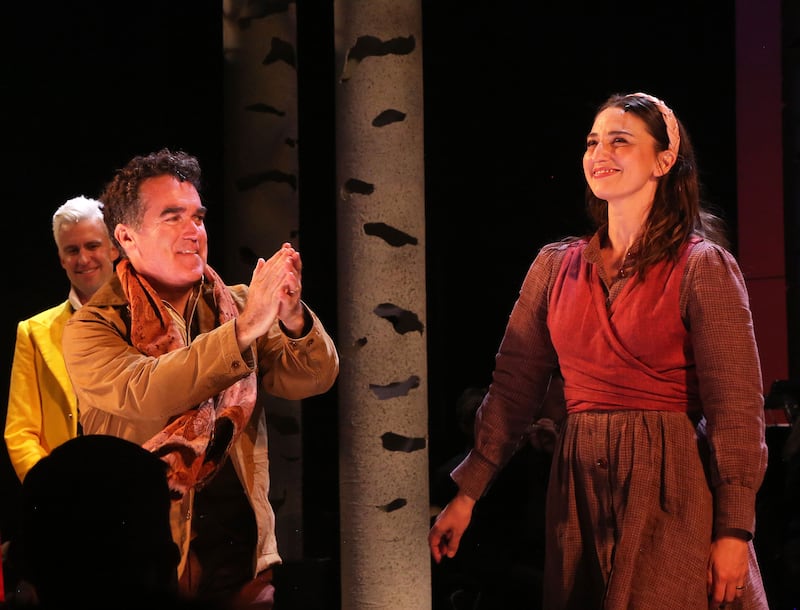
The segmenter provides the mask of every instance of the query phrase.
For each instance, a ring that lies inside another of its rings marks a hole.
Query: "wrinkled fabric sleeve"
[[[510,459],[519,446],[523,436],[534,421],[544,399],[552,374],[556,371],[558,364],[547,326],[547,313],[550,288],[563,256],[563,245],[551,244],[542,248],[528,270],[517,299],[512,309],[495,361],[495,367],[489,389],[476,415],[475,430],[475,444],[464,460],[450,474],[461,491],[477,500],[484,494],[499,471]]]
[[[710,450],[710,473],[714,502],[714,530],[716,535],[739,529],[754,534],[756,495],[763,480],[767,464],[767,447],[765,439],[764,401],[762,377],[747,289],[743,275],[733,255],[719,247],[702,242],[690,254],[682,291],[685,316],[692,338],[702,406],[706,421],[706,433]]]
[[[233,320],[197,337],[189,347],[180,348],[156,358],[144,355],[128,342],[124,330],[113,323],[120,317],[104,315],[90,306],[85,306],[65,325],[63,341],[64,357],[81,409],[92,408],[131,420],[157,421],[180,414],[219,392],[250,373],[253,369],[244,359],[238,348]]]
[[[292,338],[283,331],[281,324],[277,319],[268,332],[256,342],[255,349],[261,386],[268,393],[276,397],[291,400],[298,400],[321,394],[329,390],[337,379],[339,371],[339,356],[333,340],[327,332],[317,315],[305,302],[301,302],[306,320],[306,334],[298,338]],[[244,307],[249,289],[247,285],[237,284],[229,288],[240,310]],[[253,354],[246,354],[249,361]]]
[[[262,386],[270,394],[283,399],[297,400],[324,393],[332,387],[339,373],[339,357],[333,341],[317,316],[307,305],[303,304],[305,311],[311,322],[310,328],[306,334],[299,338],[291,338],[282,331],[279,323],[274,324],[270,331],[257,342],[257,349]]]

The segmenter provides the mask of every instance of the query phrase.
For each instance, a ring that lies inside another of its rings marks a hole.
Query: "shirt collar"
[[[68,300],[76,312],[78,310],[83,306],[74,288],[71,285],[70,290],[68,297]]]

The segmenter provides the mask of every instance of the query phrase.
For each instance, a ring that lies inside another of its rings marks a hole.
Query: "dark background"
[[[585,230],[581,160],[585,137],[597,105],[611,93],[642,90],[666,99],[692,135],[707,196],[728,222],[736,248],[735,3],[681,1],[639,9],[627,2],[551,7],[515,0],[476,4],[453,0],[423,0],[428,311],[426,329],[428,339],[431,467],[435,467],[462,448],[454,411],[457,396],[468,385],[487,385],[504,325],[528,266],[543,243]],[[199,157],[205,173],[211,265],[223,268],[223,83],[221,0],[146,0],[115,2],[85,1],[12,3],[4,9],[7,37],[0,83],[6,127],[2,194],[6,247],[6,297],[0,333],[0,395],[7,395],[16,322],[63,300],[69,287],[52,242],[50,219],[56,206],[75,194],[97,195],[112,172],[131,156],[165,146],[184,149]],[[332,2],[298,2],[300,205],[305,295],[336,339],[335,178],[333,17]],[[334,393],[304,402],[305,489],[308,557],[325,559],[338,555],[337,413]],[[0,537],[14,536],[16,477],[4,457],[0,461]]]

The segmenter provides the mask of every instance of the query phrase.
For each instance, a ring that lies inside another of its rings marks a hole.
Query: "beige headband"
[[[676,117],[671,109],[661,100],[651,95],[641,92],[637,92],[630,95],[643,98],[653,103],[660,112],[666,125],[669,142],[669,149],[674,155],[677,160],[680,141],[679,129]]]

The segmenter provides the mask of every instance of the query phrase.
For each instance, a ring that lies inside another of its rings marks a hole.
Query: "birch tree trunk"
[[[340,525],[342,608],[410,608],[421,610],[431,607],[430,557],[426,541],[429,524],[427,393],[424,172],[421,7],[420,0],[335,0],[337,203],[339,347],[342,362],[339,383],[340,464]]]
[[[299,248],[297,129],[296,15],[294,2],[254,3],[245,0],[223,0],[223,25],[225,100],[225,228],[228,257],[223,277],[229,282],[249,283],[258,256],[268,258],[286,241]],[[276,515],[276,533],[280,553],[285,562],[303,558],[302,425],[300,402],[267,397],[262,406],[266,409],[270,444],[270,500]]]

